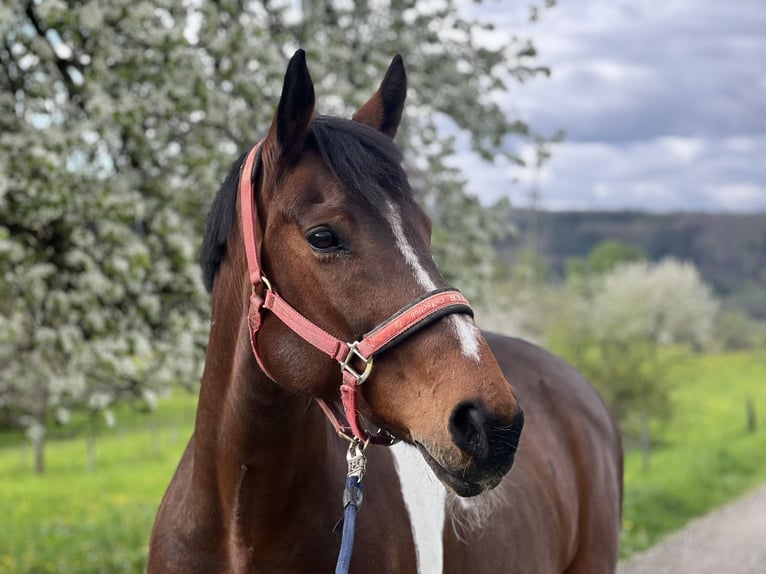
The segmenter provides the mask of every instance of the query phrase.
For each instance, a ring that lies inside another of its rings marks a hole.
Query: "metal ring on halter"
[[[264,276],[260,276],[260,282],[258,283],[252,283],[251,286],[251,292],[256,295],[256,289],[262,282],[268,291],[273,291],[270,281]]]
[[[363,356],[357,349],[360,342],[358,341],[347,343],[349,349],[349,353],[345,359],[340,363],[341,371],[350,373],[354,378],[357,386],[362,384],[366,381],[370,374],[373,366],[373,357],[371,356],[368,358]],[[357,372],[350,364],[354,357],[361,359],[364,363],[365,367],[362,373]]]
[[[340,437],[348,441],[352,445],[357,444],[362,445],[361,447],[362,453],[366,450],[371,443],[371,435],[368,435],[368,437],[365,441],[361,441],[358,437],[345,434],[342,430],[338,430],[337,433]]]

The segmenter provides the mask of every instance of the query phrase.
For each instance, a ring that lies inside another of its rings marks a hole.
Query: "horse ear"
[[[407,88],[407,80],[402,55],[395,55],[376,93],[353,115],[352,119],[381,131],[393,138],[397,131],[401,119]]]
[[[300,154],[305,144],[309,129],[309,125],[313,116],[315,104],[315,96],[314,87],[306,63],[305,51],[299,48],[290,60],[285,75],[280,101],[264,146],[264,160],[274,162],[282,160],[290,161]]]

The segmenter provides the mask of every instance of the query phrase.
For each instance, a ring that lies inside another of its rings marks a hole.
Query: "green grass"
[[[103,431],[96,444],[96,470],[87,472],[87,450],[85,438],[50,440],[46,450],[46,473],[40,477],[32,473],[32,451],[22,443],[0,449],[0,573],[93,573],[144,572],[149,536],[158,504],[176,466],[192,428],[196,399],[179,391],[175,396],[161,400],[156,413],[137,414],[124,407],[117,414],[120,423],[116,428]]]
[[[662,536],[681,527],[692,518],[699,516],[766,481],[766,352],[702,356],[683,361],[671,370],[674,415],[668,424],[652,428],[652,437],[656,445],[652,451],[649,472],[644,472],[640,452],[627,452],[625,463],[625,498],[622,543],[623,557],[652,545]],[[747,433],[746,406],[747,399],[754,401],[760,421],[756,433]]]
[[[0,573],[136,573],[144,571],[149,536],[157,507],[192,429],[196,399],[180,391],[161,401],[155,413],[138,415],[129,406],[117,409],[118,427],[102,431],[97,443],[97,466],[94,472],[87,472],[87,450],[85,436],[66,438],[72,429],[55,430],[46,452],[46,474],[38,477],[32,473],[32,452],[19,433],[0,433]],[[679,363],[672,369],[674,416],[668,424],[652,429],[655,442],[649,473],[643,471],[639,452],[627,452],[622,550],[624,556],[653,544],[658,538],[766,480],[766,352],[694,357]],[[745,402],[750,397],[756,404],[760,424],[755,434],[746,433]]]

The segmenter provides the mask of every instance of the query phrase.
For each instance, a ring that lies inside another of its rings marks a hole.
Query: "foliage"
[[[604,240],[596,245],[589,253],[587,257],[570,259],[567,264],[567,277],[581,277],[585,278],[597,275],[602,275],[610,271],[619,264],[645,260],[647,259],[645,251],[637,246],[613,240]]]
[[[740,311],[728,309],[724,309],[718,315],[715,326],[715,347],[721,350],[738,350],[766,348],[766,321],[756,321]]]
[[[652,467],[648,473],[643,470],[640,453],[633,451],[626,453],[625,470],[625,494],[621,551],[624,557],[652,545],[661,537],[699,516],[745,492],[755,485],[766,481],[766,459],[761,455],[766,449],[766,427],[762,423],[755,433],[747,433],[746,403],[752,400],[761,419],[766,411],[766,354],[759,352],[695,356],[671,365],[668,372],[668,382],[672,390],[669,395],[675,414],[671,421],[653,429],[657,446],[654,451]]]
[[[566,311],[566,306],[561,299],[563,291],[544,282],[545,278],[549,273],[547,262],[538,256],[530,249],[523,249],[517,256],[516,263],[511,267],[502,269],[489,284],[489,295],[486,302],[476,308],[477,323],[484,329],[527,339],[531,341],[544,344],[549,327],[548,323],[561,311]]]
[[[584,319],[576,309],[578,304],[576,296],[593,296],[590,292],[603,275],[621,263],[645,260],[645,254],[641,249],[631,245],[611,240],[605,240],[594,247],[588,255],[569,259],[566,289],[551,282],[553,272],[550,262],[538,249],[533,249],[529,242],[515,252],[512,265],[504,268],[491,281],[489,305],[480,306],[478,315],[483,327],[516,336],[520,336],[542,343],[552,335],[559,336],[563,326]]]
[[[403,52],[412,79],[407,114],[399,139],[406,150],[425,204],[432,209],[436,228],[434,250],[449,279],[472,295],[480,295],[484,277],[492,271],[490,242],[496,235],[499,220],[466,195],[462,180],[446,167],[453,143],[439,137],[444,124],[467,133],[478,153],[487,158],[499,153],[504,137],[532,135],[525,124],[504,117],[492,94],[547,70],[534,64],[535,50],[527,40],[513,40],[497,50],[478,44],[477,36],[489,25],[461,20],[456,1],[426,4],[397,0],[373,3],[332,1],[312,2],[194,2],[106,0],[83,2],[12,0],[0,7],[0,390],[0,418],[25,423],[40,449],[51,415],[65,423],[72,407],[105,410],[124,397],[152,397],[173,380],[196,384],[204,340],[207,299],[200,284],[195,255],[207,205],[234,157],[265,132],[279,96],[286,58],[300,45],[308,50],[322,112],[347,115],[374,91],[392,55]]]
[[[566,212],[542,212],[537,214],[543,234],[539,255],[549,262],[552,277],[562,277],[567,274],[569,260],[586,258],[593,248],[604,241],[613,240],[641,248],[649,260],[658,261],[667,257],[693,262],[706,283],[710,285],[726,306],[757,319],[766,319],[766,214],[696,213],[596,212],[588,211]],[[501,240],[497,245],[502,260],[510,266],[514,263],[516,254],[537,242],[533,233],[523,233],[529,217],[524,210],[513,210],[510,221],[521,228],[521,234]]]
[[[766,269],[763,269],[758,276],[753,279],[747,280],[742,286],[738,285],[732,291],[727,298],[727,303],[734,309],[740,310],[744,312],[748,315],[759,320],[766,320]]]
[[[710,342],[718,306],[709,288],[701,280],[693,265],[667,259],[655,264],[641,261],[619,265],[606,274],[586,279],[576,276],[562,288],[555,314],[548,324],[548,337],[552,349],[573,363],[598,389],[620,422],[624,433],[634,437],[646,416],[665,420],[670,415],[668,396],[671,390],[667,377],[667,364],[678,359],[677,353],[683,348],[698,350],[705,348]],[[661,348],[675,346],[675,354],[661,352]]]
[[[214,134],[189,134],[200,102],[186,81],[202,68],[183,35],[184,17],[172,8],[122,2],[78,4],[15,2],[4,5],[0,21],[3,125],[0,131],[0,224],[3,258],[3,292],[7,302],[0,319],[5,360],[0,360],[0,395],[4,407],[26,425],[40,450],[46,421],[52,413],[64,423],[72,406],[104,411],[122,397],[144,397],[151,405],[157,390],[175,381],[196,381],[205,323],[202,319],[206,304],[194,258],[195,226],[185,215],[198,212],[201,198],[191,182],[213,183],[200,159]],[[179,162],[181,148],[186,159]]]
[[[672,357],[659,352],[658,347],[649,340],[637,337],[626,339],[596,339],[590,334],[583,334],[576,342],[571,333],[562,334],[555,332],[551,335],[551,346],[560,354],[572,362],[578,369],[597,389],[618,421],[624,436],[632,440],[637,439],[642,431],[645,417],[665,421],[672,415],[671,404],[668,398],[671,387],[666,375],[666,369],[678,356]]]
[[[667,420],[671,413],[667,368],[690,352],[712,349],[719,304],[711,290],[702,280],[693,264],[669,259],[653,264],[642,259],[626,262],[639,256],[637,251],[615,244],[598,245],[573,271],[563,284],[545,284],[539,278],[546,276],[545,261],[526,250],[519,255],[516,266],[510,270],[508,279],[494,282],[492,308],[479,308],[479,321],[486,328],[531,339],[545,345],[577,367],[597,388],[617,418],[626,437],[637,439],[647,418]]]
[[[620,265],[604,276],[593,304],[590,309],[592,330],[598,340],[641,338],[660,345],[682,344],[700,350],[706,347],[712,339],[714,320],[719,306],[709,287],[701,279],[695,265],[668,258],[656,263],[639,262]]]

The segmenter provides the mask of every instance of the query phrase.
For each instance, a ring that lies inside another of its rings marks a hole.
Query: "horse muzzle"
[[[490,490],[499,484],[504,476],[512,469],[524,422],[524,413],[519,408],[509,423],[502,423],[492,416],[480,402],[464,401],[457,405],[450,416],[449,429],[455,446],[461,451],[461,461],[450,464],[443,464],[420,442],[417,446],[426,461],[440,480],[462,497],[474,496]]]

